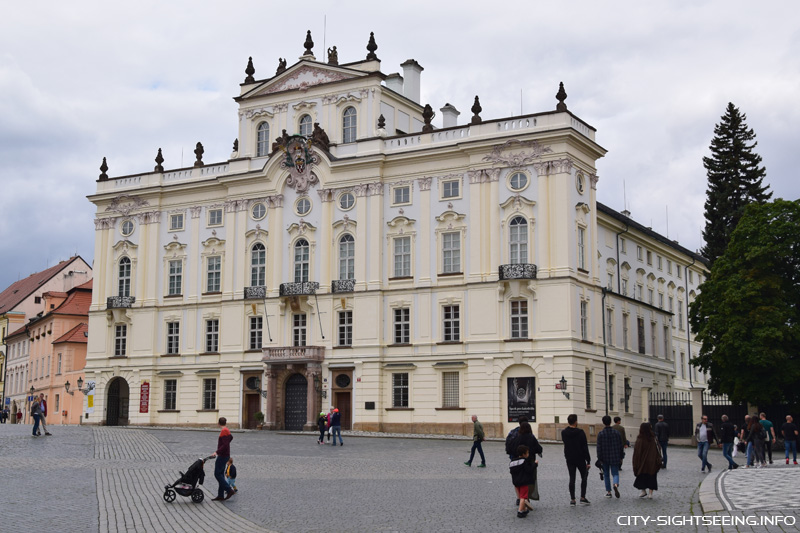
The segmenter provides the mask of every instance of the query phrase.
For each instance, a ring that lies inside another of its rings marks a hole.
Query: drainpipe
[[[604,380],[605,402],[605,415],[609,414],[608,396],[609,398],[607,387],[608,383],[607,376],[608,378],[607,367],[607,354],[606,333],[605,316],[606,312],[605,303],[606,293],[608,292],[606,288],[602,286],[602,297],[601,302],[602,310],[601,314],[602,320],[603,342],[604,362]]]
[[[625,228],[623,231],[616,233],[615,239],[616,245],[617,274],[617,278],[618,288],[617,293],[621,294],[620,264],[619,249],[619,237],[620,235],[628,232],[629,226],[625,222]]]
[[[688,306],[689,304],[688,299],[689,295],[688,286],[688,268],[696,263],[696,258],[692,258],[692,263],[684,267],[685,272],[684,279],[686,296],[686,300],[687,306],[686,312],[687,356],[687,364],[691,364],[689,362],[691,358],[691,335],[689,323],[689,313]],[[690,388],[693,388],[692,375],[691,368],[689,373],[690,383]]]

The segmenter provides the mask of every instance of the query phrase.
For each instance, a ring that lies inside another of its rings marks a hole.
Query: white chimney
[[[443,120],[443,128],[453,127],[457,126],[457,117],[461,114],[452,104],[446,103],[444,107],[440,108],[442,114]]]
[[[398,73],[392,73],[387,76],[385,80],[386,87],[401,95],[403,94],[404,81],[402,76]]]
[[[420,103],[420,74],[424,70],[414,59],[410,59],[401,64],[404,74],[404,96],[416,103]]]

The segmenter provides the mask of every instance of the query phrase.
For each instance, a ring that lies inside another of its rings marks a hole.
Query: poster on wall
[[[87,400],[87,404],[86,413],[90,414],[94,413],[94,404],[95,382],[93,381],[87,381],[87,387],[89,391],[88,395],[86,396]]]
[[[140,413],[148,413],[149,409],[149,398],[150,386],[149,382],[142,382],[140,389]]]
[[[517,422],[518,418],[523,415],[526,416],[529,422],[536,422],[535,399],[535,377],[515,377],[507,379],[508,409],[508,422]]]

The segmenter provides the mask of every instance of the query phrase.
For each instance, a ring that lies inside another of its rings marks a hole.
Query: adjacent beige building
[[[86,421],[100,424],[211,425],[222,415],[234,426],[253,426],[260,411],[266,428],[297,429],[313,426],[320,409],[339,407],[346,429],[448,433],[471,432],[470,416],[477,413],[489,435],[505,434],[520,413],[534,416],[538,432],[546,437],[574,411],[588,424],[597,424],[609,397],[609,413],[619,413],[631,427],[648,417],[648,391],[688,387],[688,341],[680,318],[706,269],[700,257],[597,202],[596,161],[605,154],[593,128],[567,109],[562,89],[552,111],[503,119],[483,119],[477,97],[466,123],[458,124],[459,112],[449,103],[440,108],[444,127],[431,126],[432,109],[420,103],[421,66],[412,59],[401,64],[403,72],[385,75],[373,47],[365,60],[344,64],[316,59],[310,47],[296,63],[258,80],[250,63],[238,97],[239,136],[228,161],[205,165],[199,143],[194,167],[164,170],[160,152],[154,172],[110,178],[103,173],[90,200],[97,206],[94,291],[90,316],[86,379],[95,383],[95,409]],[[677,276],[695,275],[689,291]]]

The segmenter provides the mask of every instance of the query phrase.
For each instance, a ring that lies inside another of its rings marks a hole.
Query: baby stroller
[[[201,503],[204,499],[204,492],[197,486],[203,484],[205,476],[204,471],[204,465],[205,461],[213,457],[210,456],[205,458],[201,458],[194,462],[189,468],[186,473],[180,472],[181,476],[176,482],[171,485],[165,485],[165,491],[163,495],[164,501],[170,503],[175,501],[177,494],[186,497],[191,497],[192,502],[197,503]]]

